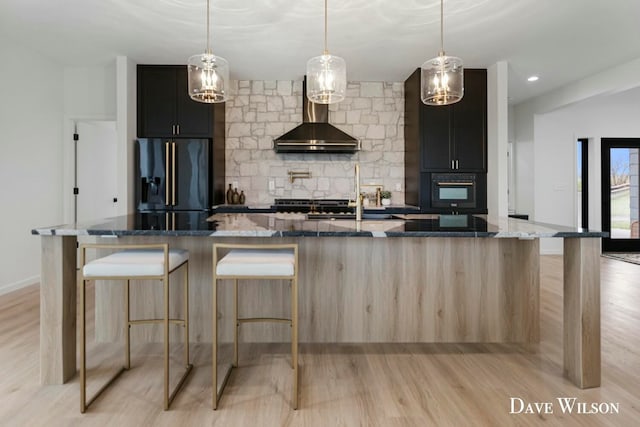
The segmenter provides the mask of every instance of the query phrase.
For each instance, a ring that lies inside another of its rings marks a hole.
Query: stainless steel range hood
[[[303,82],[303,123],[273,141],[274,150],[279,153],[353,153],[360,150],[361,146],[360,141],[328,123],[328,105],[312,103],[306,96],[306,75]]]

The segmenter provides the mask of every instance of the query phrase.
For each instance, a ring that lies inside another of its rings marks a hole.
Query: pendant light
[[[346,64],[343,58],[334,55],[330,55],[327,49],[327,0],[325,0],[324,5],[325,19],[324,23],[325,27],[324,32],[324,51],[322,55],[311,58],[307,63],[307,96],[310,101],[321,104],[332,104],[340,102],[345,98],[347,82],[346,77]]]
[[[441,48],[438,56],[423,63],[421,69],[421,99],[424,104],[437,106],[453,104],[461,100],[464,92],[463,81],[463,62],[459,57],[445,56],[444,47],[443,0],[440,0],[441,4],[441,14],[440,18],[441,28]]]
[[[229,67],[228,63],[224,58],[214,55],[210,47],[210,1],[207,0],[207,45],[205,53],[191,56],[188,60],[188,86],[189,96],[195,101],[205,103],[219,103],[224,102],[228,99],[229,91]]]

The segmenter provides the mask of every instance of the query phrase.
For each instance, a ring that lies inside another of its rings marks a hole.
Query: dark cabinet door
[[[186,66],[144,65],[138,65],[138,137],[167,137],[208,138],[212,137],[213,129],[213,106],[209,104],[198,103],[189,98],[187,88],[188,84]]]
[[[176,81],[175,70],[170,67],[152,67],[138,66],[138,124],[138,137],[169,137],[173,136],[176,115],[175,88]]]
[[[179,126],[176,130],[177,135],[181,137],[198,138],[207,138],[212,136],[213,108],[212,104],[205,104],[197,102],[191,99],[188,94],[188,79],[186,66],[180,66],[176,71],[176,125]]]
[[[421,142],[422,164],[422,171],[445,171],[451,169],[451,160],[453,154],[451,148],[450,133],[451,107],[447,106],[429,106],[421,104]]]
[[[441,171],[482,172],[486,171],[486,124],[487,104],[486,70],[482,69],[470,69],[465,71],[464,83],[465,89],[464,97],[457,103],[447,106],[431,106],[421,105],[422,171],[443,172]]]
[[[487,136],[486,124],[487,100],[486,69],[474,69],[465,71],[464,81],[465,91],[463,99],[457,103],[452,105],[452,159],[456,161],[455,168],[460,171],[479,172],[486,171],[486,144]]]

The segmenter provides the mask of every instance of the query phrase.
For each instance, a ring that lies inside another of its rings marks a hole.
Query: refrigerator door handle
[[[170,164],[169,151],[169,142],[165,142],[165,168],[166,172],[165,177],[165,205],[168,206],[170,205],[169,192],[170,194],[169,185],[169,180],[171,172],[169,165]]]
[[[175,206],[176,204],[176,187],[175,189],[176,183],[176,143],[172,141],[172,205]]]

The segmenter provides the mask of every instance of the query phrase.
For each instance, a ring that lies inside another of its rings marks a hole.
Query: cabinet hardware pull
[[[454,162],[454,160],[451,160],[451,169],[455,169]]]
[[[172,205],[175,206],[176,202],[176,195],[175,197],[176,192],[175,188],[176,176],[176,143],[172,141]]]
[[[166,142],[165,145],[165,205],[170,205],[169,194],[169,178],[170,170],[169,166],[170,162],[169,157],[169,142]]]
[[[180,125],[178,125],[180,124],[176,125],[176,134],[179,135],[180,133]]]
[[[455,162],[456,166],[455,170],[456,168],[456,170],[459,169],[459,160],[457,160]]]
[[[437,182],[437,185],[440,186],[472,186],[475,184],[472,182]]]

